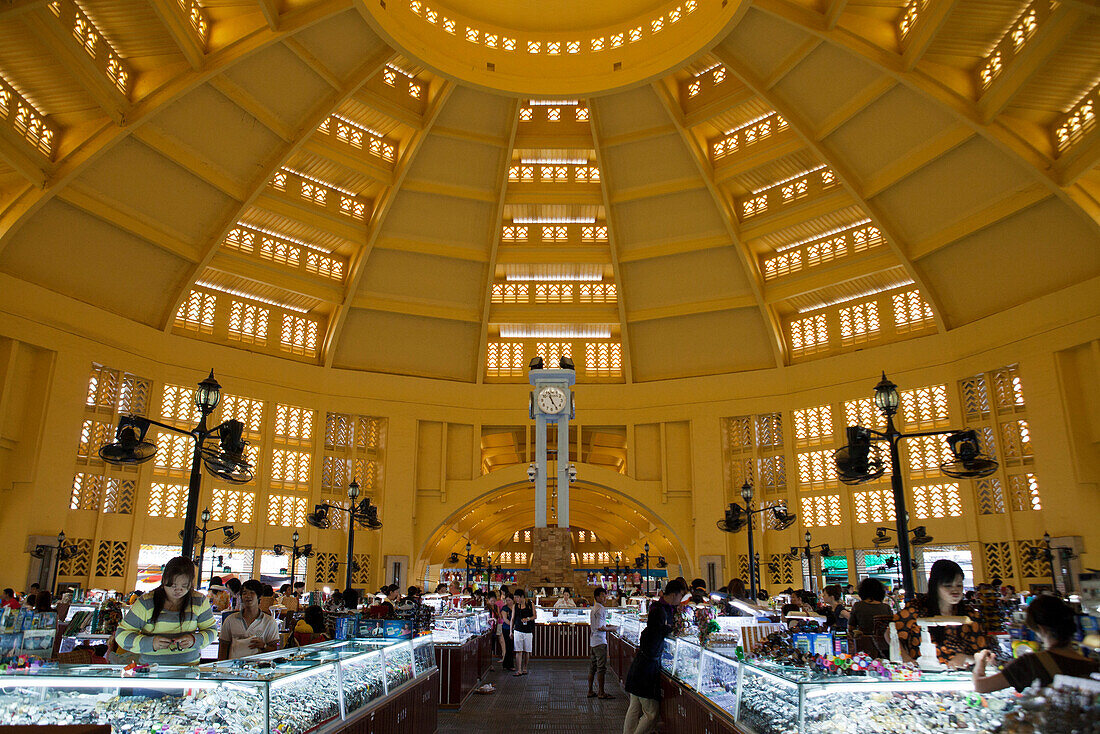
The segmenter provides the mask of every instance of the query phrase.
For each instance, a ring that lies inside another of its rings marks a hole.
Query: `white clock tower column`
[[[529,407],[530,417],[536,421],[535,474],[535,528],[547,528],[547,479],[548,475],[547,432],[548,423],[556,423],[558,432],[557,491],[557,527],[569,528],[569,445],[569,422],[575,414],[571,388],[576,382],[575,369],[530,369],[529,380],[534,389],[530,392]]]

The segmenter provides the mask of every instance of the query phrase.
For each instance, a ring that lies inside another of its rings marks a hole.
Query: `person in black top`
[[[528,674],[528,664],[533,648],[533,637],[535,629],[535,608],[522,589],[518,589],[514,592],[515,600],[513,634],[514,648],[516,655],[517,669],[514,675],[519,676]]]
[[[397,601],[399,594],[398,586],[395,584],[382,587],[381,591],[385,594],[385,598],[380,605],[384,610],[384,616],[388,619],[393,619],[395,608],[394,602]]]
[[[642,734],[652,730],[657,721],[661,696],[660,677],[660,659],[665,640],[672,632],[679,605],[687,591],[686,583],[678,579],[667,583],[661,599],[649,607],[646,627],[641,633],[639,647],[626,677],[624,688],[630,696],[630,702],[624,723],[623,734]]]
[[[973,675],[974,689],[979,693],[987,693],[1011,686],[1021,692],[1037,679],[1043,687],[1051,685],[1054,675],[1063,675],[1085,678],[1100,671],[1100,665],[1094,660],[1090,660],[1078,654],[1072,646],[1072,639],[1077,627],[1073,608],[1060,598],[1051,596],[1040,596],[1029,604],[1026,615],[1026,625],[1039,636],[1043,643],[1043,651],[1025,654],[1007,664],[1001,672],[987,677],[986,666],[994,657],[990,650],[981,650],[976,654]]]
[[[841,601],[842,591],[840,585],[832,584],[823,587],[821,598],[824,608],[828,628],[833,631],[846,631],[850,614]]]

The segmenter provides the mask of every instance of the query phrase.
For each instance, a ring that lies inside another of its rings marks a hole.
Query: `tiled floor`
[[[621,731],[628,701],[613,674],[607,676],[607,692],[617,697],[612,701],[586,697],[588,660],[537,660],[532,662],[529,675],[516,678],[498,668],[487,675],[484,682],[492,682],[497,692],[487,695],[472,694],[459,712],[439,711],[439,734],[597,734]]]

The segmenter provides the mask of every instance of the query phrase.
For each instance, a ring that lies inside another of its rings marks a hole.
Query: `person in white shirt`
[[[608,649],[607,632],[612,631],[615,627],[607,625],[608,609],[603,605],[606,600],[606,590],[602,588],[596,588],[594,594],[594,605],[590,613],[590,669],[588,677],[588,697],[597,697],[601,699],[612,699],[616,697],[605,692],[605,681],[608,657]],[[598,695],[593,688],[594,680],[598,681]]]
[[[561,597],[554,603],[554,608],[575,608],[576,604],[571,597],[571,593],[567,590],[563,590]]]
[[[276,650],[279,646],[279,637],[278,626],[273,616],[260,612],[259,601],[263,591],[263,586],[258,580],[249,580],[242,585],[240,611],[234,612],[224,618],[219,635],[219,660],[242,658],[254,654]]]

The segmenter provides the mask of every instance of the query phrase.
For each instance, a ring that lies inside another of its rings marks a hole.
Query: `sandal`
[[[594,692],[588,692],[587,697],[590,698],[597,697],[597,694]]]
[[[514,672],[513,675],[513,677],[519,677],[523,675],[524,675],[524,673],[518,672]]]
[[[613,695],[607,694],[598,695],[598,698],[604,700],[614,699],[617,698]]]

